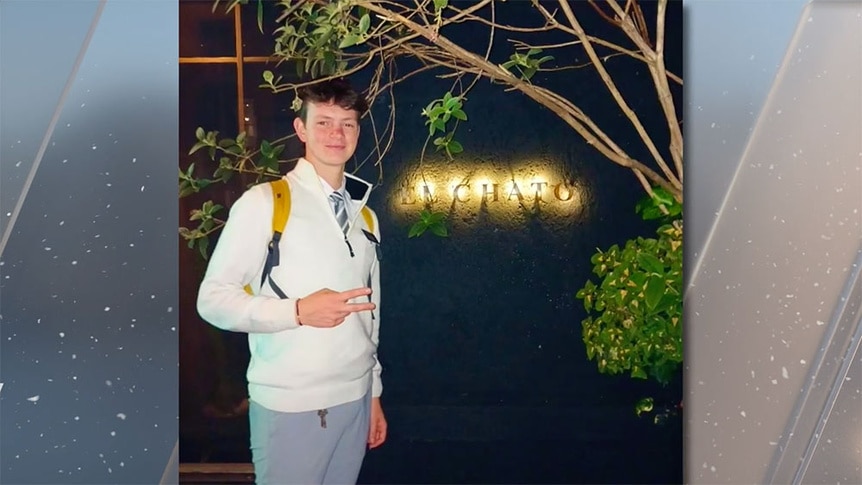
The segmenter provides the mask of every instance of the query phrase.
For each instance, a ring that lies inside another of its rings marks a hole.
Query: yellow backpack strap
[[[291,200],[289,187],[285,179],[282,178],[270,183],[273,193],[273,197],[274,209],[272,221],[272,227],[273,233],[283,233],[285,227],[290,214],[291,206]]]
[[[268,252],[263,272],[261,278],[261,288],[267,279],[273,267],[278,266],[280,257],[279,250],[279,242],[287,223],[290,214],[291,204],[290,189],[285,179],[282,178],[269,183],[273,194],[272,238],[268,246]],[[274,291],[282,298],[286,298],[286,296],[278,286],[270,278],[270,284]],[[250,285],[245,285],[245,291],[250,294],[253,294]]]

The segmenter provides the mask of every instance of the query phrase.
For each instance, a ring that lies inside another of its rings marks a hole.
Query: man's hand
[[[364,311],[371,311],[377,307],[372,302],[361,303],[348,303],[351,299],[372,294],[368,287],[341,292],[336,292],[329,289],[322,289],[303,298],[298,303],[297,311],[300,323],[304,326],[323,328],[330,328],[341,324],[350,313]]]
[[[382,408],[379,397],[375,398],[372,398],[370,420],[370,425],[368,442],[370,450],[383,444],[386,439],[387,433],[387,423]]]

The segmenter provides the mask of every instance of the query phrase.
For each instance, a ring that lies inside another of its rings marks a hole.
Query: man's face
[[[300,140],[306,144],[306,157],[312,164],[333,167],[341,167],[352,157],[357,145],[359,134],[358,115],[356,111],[345,109],[333,104],[321,104],[310,102],[307,108],[306,123],[299,118],[294,121],[294,126]]]

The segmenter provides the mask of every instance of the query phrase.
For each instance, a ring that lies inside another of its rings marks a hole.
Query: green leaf
[[[456,106],[460,101],[461,100],[457,97],[452,97],[446,100],[444,105],[446,110],[450,111],[456,107]]]
[[[431,124],[433,128],[442,132],[445,132],[445,124],[442,120],[438,119]],[[433,131],[432,129],[432,133],[433,135]]]
[[[463,152],[463,147],[458,141],[452,140],[448,143],[447,147],[449,151],[453,154],[457,154]]]
[[[448,5],[448,0],[434,0],[435,9],[436,11],[440,11],[447,7]]]
[[[642,398],[637,402],[636,407],[636,412],[638,416],[645,412],[651,412],[654,408],[654,403],[652,398]]]
[[[359,23],[359,30],[360,34],[366,34],[370,26],[370,17],[367,13],[363,15],[362,16]]]
[[[462,110],[458,109],[452,111],[452,116],[462,121],[467,121],[467,115]]]
[[[193,145],[188,154],[190,155],[194,153],[200,149],[208,145],[204,142],[198,142]]]
[[[271,157],[272,151],[272,147],[268,141],[264,139],[261,143],[260,148],[260,152],[263,157],[267,158]]]
[[[438,118],[442,114],[446,113],[446,109],[442,106],[439,105],[435,107],[428,113],[429,118],[434,119]]]
[[[653,276],[648,280],[646,289],[645,290],[645,296],[647,307],[651,310],[655,310],[655,309],[665,292],[665,286],[663,278],[659,276]]]
[[[205,136],[205,133],[202,127],[198,127],[196,130],[195,135],[196,133],[196,137],[199,141],[203,141]]]
[[[348,33],[344,38],[339,45],[339,49],[344,49],[352,46],[356,44],[361,39],[356,34],[352,33]]]
[[[204,260],[208,260],[207,251],[209,245],[209,241],[208,237],[202,237],[198,242],[198,246],[200,253]]]
[[[649,272],[663,274],[665,270],[664,264],[656,257],[651,254],[643,252],[637,253],[637,260],[641,267],[645,269]]]
[[[440,237],[448,237],[448,231],[446,226],[441,223],[434,223],[429,226],[430,231],[434,234]]]
[[[428,227],[421,221],[413,224],[410,229],[408,235],[409,238],[417,237],[421,235]]]
[[[443,212],[437,212],[430,215],[429,218],[430,223],[437,224],[435,223],[440,223],[444,221],[447,215]]]
[[[266,83],[271,84],[273,80],[274,75],[273,74],[270,70],[265,70],[263,73],[263,78]]]

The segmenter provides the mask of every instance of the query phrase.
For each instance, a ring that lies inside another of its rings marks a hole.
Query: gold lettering
[[[523,197],[518,187],[517,183],[512,182],[514,183],[513,184],[512,190],[509,195],[507,199],[507,200],[511,200],[512,196],[516,195],[519,201],[523,201]]]
[[[401,205],[410,205],[415,204],[416,200],[415,200],[413,191],[408,189],[407,187],[401,186]]]
[[[491,195],[493,196],[492,201],[498,201],[498,184],[492,184],[493,189],[492,193],[488,191],[488,184],[482,184],[483,190],[482,195],[482,199],[487,201],[487,196]]]
[[[469,199],[469,184],[459,184],[457,185],[456,185],[453,191],[453,197],[456,201],[461,202],[467,202]],[[468,189],[467,196],[468,194],[468,199],[461,199],[459,195],[459,189],[464,188]]]
[[[433,196],[430,188],[427,184],[423,184],[422,186],[423,198],[427,204],[428,203],[433,202]]]
[[[574,191],[567,186],[564,187],[564,184],[561,183],[554,186],[554,195],[557,200],[562,201],[568,201],[572,199],[574,195]],[[564,198],[560,195],[561,187],[565,189],[566,197]]]
[[[548,185],[548,183],[546,182],[535,182],[530,185],[534,186],[539,186],[536,189],[535,197],[539,200],[543,200],[542,197],[542,185]]]

